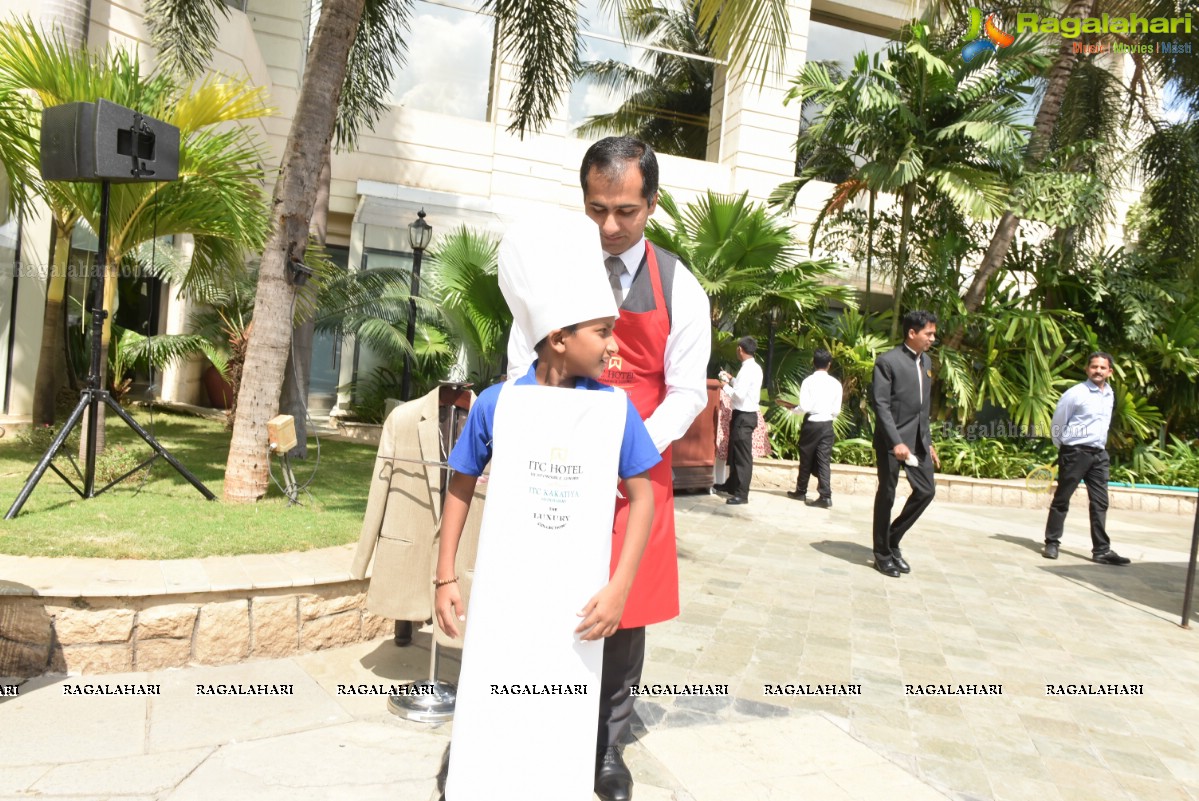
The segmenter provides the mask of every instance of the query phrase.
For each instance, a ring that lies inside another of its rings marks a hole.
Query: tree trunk
[[[61,34],[72,49],[81,50],[86,47],[90,25],[90,0],[44,0],[40,17],[44,26]]]
[[[292,458],[307,459],[307,426],[312,356],[314,337],[314,320],[311,316],[295,325],[284,375],[280,405],[282,413],[293,417],[297,441],[297,445],[288,453]],[[311,236],[322,246],[326,245],[331,184],[331,161],[332,141],[324,150],[320,179],[310,229]],[[301,291],[307,301],[311,301],[315,293],[314,283],[309,283]]]
[[[1048,75],[1045,92],[1035,120],[1024,161],[1025,169],[1037,166],[1045,156],[1061,107],[1070,77],[1077,61],[1072,45],[1075,40],[1063,38],[1057,57]],[[1020,219],[1011,209],[1002,215],[985,254],[963,298],[964,306],[968,313],[981,307],[987,282],[1001,268],[1014,236]],[[1060,16],[1078,18],[1092,16],[1096,0],[1073,0]],[[958,327],[946,343],[946,348],[958,348],[965,330]]]
[[[243,377],[237,400],[237,414],[226,469],[223,499],[233,502],[251,502],[263,497],[268,487],[269,452],[266,423],[277,411],[292,330],[291,309],[295,291],[285,275],[288,256],[299,258],[307,242],[324,153],[330,141],[350,51],[364,7],[364,0],[325,0],[309,52],[302,86],[271,205],[272,231],[262,256],[254,309],[254,326],[249,341]]]
[[[70,238],[73,225],[65,225],[55,220],[55,237],[51,272],[48,279],[39,356],[33,394],[32,423],[37,426],[52,425],[55,421],[55,407],[59,386],[59,361],[65,361],[63,333],[63,310],[67,280]]]
[[[893,299],[891,329],[891,339],[895,340],[906,336],[906,332],[899,332],[902,314],[902,299],[904,275],[908,260],[908,247],[916,189],[913,184],[904,189],[902,204],[901,227],[897,261],[893,286]]]
[[[872,273],[874,249],[875,210],[876,204],[877,190],[871,189],[869,193],[867,240],[866,273],[865,306],[865,317],[869,320],[870,314]]]

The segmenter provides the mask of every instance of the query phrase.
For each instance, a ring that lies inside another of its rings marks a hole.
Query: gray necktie
[[[625,269],[623,261],[618,256],[610,256],[605,258],[605,265],[607,269],[608,277],[613,294],[614,299],[618,308],[621,306],[624,298],[624,291],[621,284],[621,276]]]

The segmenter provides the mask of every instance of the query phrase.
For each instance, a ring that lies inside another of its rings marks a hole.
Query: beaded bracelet
[[[454,583],[458,582],[459,578],[456,575],[454,578],[447,580],[443,580],[433,579],[433,585],[437,588]]]

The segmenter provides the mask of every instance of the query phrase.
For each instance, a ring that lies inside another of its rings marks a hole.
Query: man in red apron
[[[643,232],[658,200],[658,163],[651,147],[632,137],[608,137],[590,146],[579,170],[586,214],[597,224],[611,286],[621,311],[614,330],[620,350],[600,380],[626,390],[663,458],[659,465],[648,472],[655,492],[655,515],[650,537],[624,611],[620,629],[605,641],[597,746],[596,793],[604,801],[630,801],[633,781],[618,748],[629,727],[634,704],[628,688],[640,684],[645,652],[645,626],[674,618],[679,613],[678,578],[670,452],[671,443],[684,435],[694,419],[706,406],[706,371],[710,355],[711,331],[709,300],[696,279],[674,255],[647,242]],[[509,374],[524,372],[532,360],[532,345],[525,333],[515,326],[509,341]],[[614,524],[613,567],[621,548],[628,510],[626,501],[619,500]]]

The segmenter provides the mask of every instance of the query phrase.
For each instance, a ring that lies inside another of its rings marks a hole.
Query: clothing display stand
[[[456,684],[438,679],[439,654],[436,631],[431,635],[429,670],[429,678],[407,683],[405,692],[390,695],[387,704],[388,712],[411,720],[429,723],[445,722],[453,718],[457,694]],[[440,439],[441,444],[440,515],[444,507],[450,472],[447,461],[460,433],[469,409],[471,394],[468,383],[441,382],[439,394]]]

